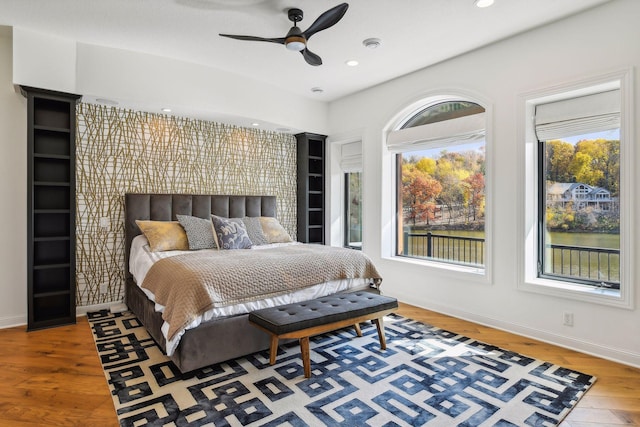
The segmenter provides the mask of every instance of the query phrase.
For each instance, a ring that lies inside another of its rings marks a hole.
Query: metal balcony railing
[[[434,234],[430,232],[423,234],[405,232],[403,243],[403,254],[407,256],[414,257],[435,259],[446,262],[477,266],[484,266],[484,238],[479,238],[445,235]]]
[[[620,249],[599,248],[567,245],[549,244],[546,249],[543,275],[561,278],[581,283],[585,283],[598,287],[616,289],[620,288]],[[478,238],[436,234],[429,232],[425,234],[404,232],[403,247],[402,255],[411,257],[432,259],[451,263],[484,267],[485,238]]]
[[[599,248],[556,244],[546,245],[544,274],[582,281],[586,281],[598,287],[620,289],[620,249]]]

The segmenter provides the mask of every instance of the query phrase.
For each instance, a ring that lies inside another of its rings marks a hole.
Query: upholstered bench
[[[309,379],[311,375],[309,345],[309,337],[345,327],[350,325],[354,325],[357,335],[363,336],[358,323],[371,320],[376,324],[381,348],[386,350],[386,344],[383,325],[383,316],[397,310],[398,304],[397,299],[363,291],[350,293],[338,294],[307,301],[263,309],[250,313],[249,320],[252,324],[262,329],[271,335],[270,360],[271,366],[275,363],[279,339],[292,338],[299,338],[305,377]]]

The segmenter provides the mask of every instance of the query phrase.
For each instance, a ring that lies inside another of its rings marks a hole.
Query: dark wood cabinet
[[[325,244],[325,159],[325,149],[326,136],[308,133],[296,134],[297,144],[297,237],[299,242]]]
[[[76,319],[75,306],[75,145],[76,102],[80,96],[22,86],[21,91],[28,101],[28,177],[27,181],[28,243],[28,330],[32,330],[73,323]]]

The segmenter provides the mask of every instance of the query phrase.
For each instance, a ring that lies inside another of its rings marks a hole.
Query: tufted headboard
[[[206,195],[172,194],[126,193],[125,197],[125,276],[128,280],[131,276],[129,270],[129,255],[132,239],[142,232],[134,221],[138,219],[164,221],[177,221],[176,215],[190,215],[208,219],[212,213],[218,216],[233,218],[248,216],[252,217],[267,216],[276,217],[276,196]]]

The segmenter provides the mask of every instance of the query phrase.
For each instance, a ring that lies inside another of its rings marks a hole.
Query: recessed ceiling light
[[[252,125],[252,126],[256,127],[261,125],[257,122],[253,122]]]
[[[378,48],[381,44],[381,39],[377,38],[370,38],[366,39],[362,42],[364,46],[370,49],[374,49]]]
[[[320,94],[324,92],[324,90],[322,88],[318,87],[315,87],[311,88],[311,90],[312,93]]]
[[[353,67],[354,67],[358,65],[360,63],[356,60],[349,60],[344,63],[348,66]]]
[[[475,0],[475,5],[480,8],[483,8],[488,7],[494,4],[494,0]]]
[[[165,108],[161,108],[161,112],[162,111],[166,113],[168,113],[172,111],[170,108],[164,107]]]

